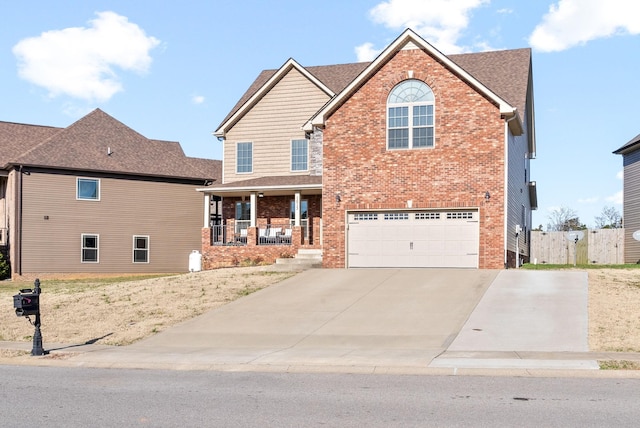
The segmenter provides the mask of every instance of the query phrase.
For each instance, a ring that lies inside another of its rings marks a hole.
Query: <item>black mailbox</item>
[[[39,315],[39,294],[28,292],[30,293],[23,293],[13,296],[14,301],[14,305],[15,311],[17,316]]]

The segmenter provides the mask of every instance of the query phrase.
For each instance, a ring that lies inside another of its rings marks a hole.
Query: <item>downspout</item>
[[[515,108],[514,107],[512,116],[505,120],[505,132],[504,143],[505,141],[504,156],[505,163],[504,170],[504,220],[504,229],[503,236],[504,246],[503,250],[504,256],[504,264],[505,270],[508,266],[508,196],[509,190],[508,186],[509,162],[509,122],[513,120],[517,117]]]
[[[22,212],[23,208],[22,195],[23,182],[22,177],[23,174],[22,169],[23,168],[20,164],[19,169],[15,169],[17,175],[16,196],[16,211],[15,215],[16,227],[16,232],[14,236],[15,247],[15,264],[14,266],[17,274],[22,276]]]

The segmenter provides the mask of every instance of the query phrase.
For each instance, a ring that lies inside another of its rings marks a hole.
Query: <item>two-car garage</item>
[[[477,268],[479,263],[479,215],[476,209],[459,210],[421,210],[361,212],[348,212],[347,245],[348,267],[432,267]]]

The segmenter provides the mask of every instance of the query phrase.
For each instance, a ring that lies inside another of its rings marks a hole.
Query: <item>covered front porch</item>
[[[204,193],[205,223],[202,233],[202,251],[203,269],[209,269],[246,264],[272,264],[279,258],[290,258],[295,256],[300,248],[321,249],[322,243],[322,178],[313,176],[294,176],[290,177],[266,177],[204,188],[199,190]]]

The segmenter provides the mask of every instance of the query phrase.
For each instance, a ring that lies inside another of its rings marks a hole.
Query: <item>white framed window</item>
[[[149,263],[149,236],[133,235],[133,263]]]
[[[81,234],[81,263],[99,263],[99,234]]]
[[[85,200],[100,201],[100,180],[91,178],[84,178],[78,177],[76,181],[76,200]]]
[[[236,233],[240,233],[241,230],[249,227],[251,222],[250,223],[251,215],[251,203],[246,201],[237,201],[236,204],[235,221],[236,219]]]
[[[291,171],[304,171],[308,170],[308,140],[304,139],[291,140]]]
[[[236,173],[252,173],[253,156],[252,149],[252,142],[238,142],[237,145],[237,152]]]
[[[392,90],[387,100],[387,149],[402,149],[433,148],[435,139],[434,132],[434,95],[430,87],[420,80],[413,79],[403,81]]]
[[[309,224],[308,217],[309,219],[308,210],[309,204],[307,199],[301,199],[300,202],[300,224],[302,228],[303,232],[303,237],[306,238],[308,237],[308,228]],[[295,227],[295,200],[290,200],[290,207],[289,211],[290,215],[290,225]]]

